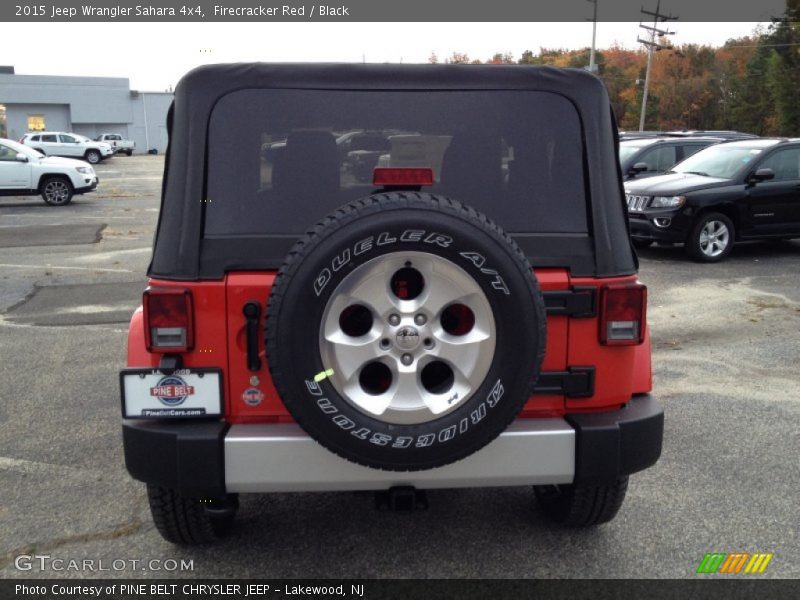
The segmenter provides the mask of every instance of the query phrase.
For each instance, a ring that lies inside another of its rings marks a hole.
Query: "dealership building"
[[[15,74],[13,67],[0,67],[0,136],[17,140],[30,131],[57,131],[72,132],[93,138],[102,133],[117,133],[136,142],[136,153],[155,148],[160,153],[165,151],[167,146],[166,117],[174,95],[170,92],[143,92],[131,90],[128,78],[23,75]]]

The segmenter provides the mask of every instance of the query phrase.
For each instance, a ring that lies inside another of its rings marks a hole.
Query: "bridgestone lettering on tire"
[[[529,396],[539,372],[545,346],[545,313],[541,293],[530,265],[512,240],[481,213],[445,197],[418,193],[390,193],[371,196],[341,207],[295,244],[277,277],[267,306],[266,347],[272,378],[287,409],[308,434],[334,453],[359,464],[389,470],[422,470],[444,465],[471,455],[497,437],[516,417]]]

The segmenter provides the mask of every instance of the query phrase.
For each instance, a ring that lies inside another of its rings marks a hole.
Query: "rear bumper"
[[[133,478],[173,489],[190,496],[220,496],[226,493],[359,490],[386,489],[395,486],[414,486],[422,489],[579,483],[592,485],[604,483],[651,466],[660,457],[663,429],[663,410],[649,394],[636,397],[622,409],[603,413],[574,414],[552,419],[518,419],[498,438],[475,454],[455,463],[426,471],[408,472],[383,471],[357,465],[332,454],[310,438],[296,424],[258,424],[229,426],[223,422],[186,422],[122,421],[126,465]]]
[[[382,471],[361,466],[338,457],[307,436],[296,424],[232,426],[225,438],[225,486],[230,492],[331,491],[386,489],[395,486],[413,486],[424,489],[440,488],[523,485],[534,483],[569,483],[573,478],[575,459],[575,431],[563,419],[517,420],[498,438],[476,453],[455,463],[430,470],[409,472]]]

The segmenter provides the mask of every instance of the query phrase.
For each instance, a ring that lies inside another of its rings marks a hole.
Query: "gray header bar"
[[[7,22],[116,22],[254,22],[314,21],[319,22],[581,22],[591,19],[593,7],[590,0],[563,0],[555,2],[536,0],[381,0],[265,0],[261,2],[253,0],[157,0],[146,2],[131,0],[59,0],[52,2],[0,2],[0,21]],[[786,6],[785,0],[726,0],[661,0],[660,13],[677,17],[684,22],[745,22],[766,21],[784,14]],[[641,9],[655,11],[656,0],[598,0],[598,21],[639,22],[642,17]]]

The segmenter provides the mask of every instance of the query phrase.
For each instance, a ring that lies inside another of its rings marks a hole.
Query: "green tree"
[[[767,134],[771,128],[771,117],[773,113],[772,101],[766,80],[770,49],[760,42],[747,64],[743,76],[736,78],[732,83],[732,89],[730,111],[731,122],[736,129],[761,135]]]
[[[774,132],[780,135],[791,136],[800,135],[800,100],[797,95],[800,90],[800,25],[798,8],[799,0],[790,0],[785,17],[771,26],[771,32],[768,38],[772,48],[766,61],[766,83],[775,108],[774,123]]]

